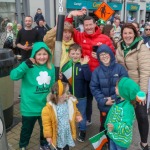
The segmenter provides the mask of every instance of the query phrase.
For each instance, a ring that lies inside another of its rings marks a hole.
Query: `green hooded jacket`
[[[119,81],[118,86],[119,96],[120,96],[125,100],[121,100],[113,104],[107,116],[105,124],[105,128],[107,129],[107,124],[113,124],[114,128],[112,132],[108,131],[107,133],[110,139],[112,139],[115,144],[121,147],[127,148],[131,145],[132,139],[133,129],[133,125],[135,118],[135,113],[133,105],[131,103],[132,100],[135,100],[137,94],[140,90],[140,88],[137,83],[135,83],[132,79],[125,77]]]
[[[32,65],[32,68],[29,68],[26,62],[22,62],[18,67],[12,70],[10,74],[10,78],[13,80],[17,80],[22,79],[21,88],[21,102],[20,100],[21,108],[21,112],[22,116],[41,116],[41,112],[43,108],[46,104],[46,98],[51,88],[55,81],[55,69],[53,64],[51,64],[51,68],[49,69],[46,64],[42,65],[38,65],[36,64]],[[44,49],[47,51],[50,57],[49,58],[49,63],[51,59],[52,61],[52,56],[49,49],[45,43],[43,42],[38,42],[33,45],[33,47],[31,57],[32,58],[34,58],[36,54],[39,50],[43,48]]]

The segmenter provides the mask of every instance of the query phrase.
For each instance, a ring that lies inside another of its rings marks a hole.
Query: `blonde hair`
[[[51,93],[49,98],[49,102],[50,101],[55,104],[57,105],[59,100],[59,85],[58,80],[53,86],[51,89]],[[62,96],[65,92],[68,85],[69,87],[68,83],[62,82],[61,82],[63,87]]]
[[[73,25],[70,23],[66,21],[64,23],[64,31],[66,31],[66,30],[71,32],[72,34],[73,32]]]

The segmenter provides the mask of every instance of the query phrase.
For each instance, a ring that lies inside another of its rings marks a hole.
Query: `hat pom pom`
[[[145,92],[141,91],[139,91],[136,96],[136,100],[137,102],[141,102],[145,100],[146,100],[146,96]]]

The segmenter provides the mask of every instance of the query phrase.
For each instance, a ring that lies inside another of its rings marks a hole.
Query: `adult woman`
[[[1,39],[3,44],[3,48],[9,48],[13,49],[15,37],[14,39],[13,26],[13,25],[10,21],[9,23],[8,22],[6,28],[6,32],[5,32],[1,35]]]
[[[103,29],[103,32],[102,33],[108,36],[108,38],[109,36],[112,41],[115,48],[116,48],[116,44],[113,38],[114,36],[114,26],[112,25],[105,25]]]
[[[144,33],[144,35],[142,37],[144,40],[145,45],[149,40],[150,42],[150,24],[145,24]]]
[[[72,37],[73,31],[73,25],[70,23],[66,21],[65,20],[64,25],[63,37],[62,46],[62,51],[60,63],[60,71],[62,67],[69,59],[68,54],[68,50],[71,44],[72,45],[74,42]],[[52,52],[52,54],[54,54],[54,50],[56,37],[56,27],[53,28],[49,31],[48,31],[44,37],[43,41],[46,43],[51,50]]]
[[[144,43],[143,39],[140,37],[135,27],[130,23],[125,23],[121,30],[121,34],[122,40],[119,44],[116,53],[117,62],[125,66],[128,72],[130,78],[131,78],[140,85],[141,89],[145,92],[147,93],[148,89],[148,81],[150,74],[150,52],[149,50]],[[146,102],[145,101],[141,104],[137,103],[136,106],[135,111],[138,123],[138,126],[140,134],[141,140],[140,145],[141,149],[146,150],[148,150],[148,146],[147,142],[149,127]]]
[[[139,23],[135,22],[131,23],[134,25],[139,35],[141,34],[140,31],[140,27]]]

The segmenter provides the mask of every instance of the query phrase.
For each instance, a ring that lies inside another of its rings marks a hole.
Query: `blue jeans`
[[[110,150],[127,150],[127,148],[124,148],[117,145],[110,139]]]
[[[80,121],[78,125],[81,131],[85,131],[86,129],[86,111],[87,99],[85,98],[78,98],[78,102],[77,107],[80,112],[82,116],[83,120],[81,122]]]

